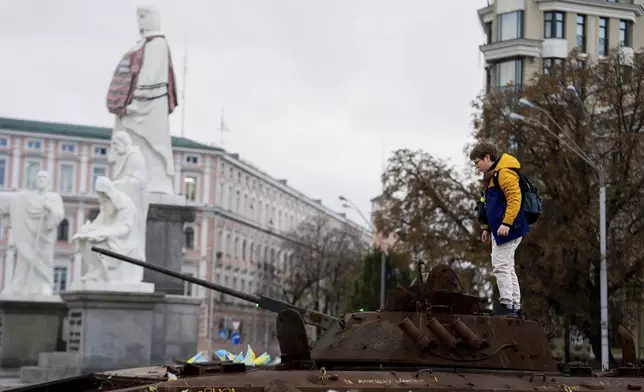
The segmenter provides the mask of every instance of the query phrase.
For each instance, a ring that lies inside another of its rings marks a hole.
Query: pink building
[[[254,293],[261,292],[266,283],[267,266],[283,269],[290,256],[281,248],[283,241],[276,233],[285,233],[295,229],[300,222],[315,214],[325,214],[339,223],[359,227],[342,215],[324,207],[319,200],[312,200],[288,185],[286,180],[274,178],[240,158],[238,154],[230,154],[220,148],[173,136],[172,140],[175,162],[174,192],[186,195],[188,203],[197,207],[197,220],[185,227],[183,272],[239,290]],[[42,168],[50,173],[51,189],[63,196],[66,218],[59,226],[54,271],[56,291],[64,291],[80,274],[80,259],[76,254],[70,239],[87,218],[90,209],[98,207],[93,185],[97,176],[110,175],[107,157],[112,129],[96,127],[6,118],[0,118],[0,190],[8,191],[34,187],[35,174]],[[230,345],[230,332],[236,330],[243,336],[242,344],[249,343],[259,351],[273,346],[275,334],[274,315],[258,310],[254,305],[186,284],[185,295],[203,298],[199,348],[208,352]],[[0,221],[0,290],[10,281],[13,267],[7,257],[8,222]],[[369,231],[360,228],[367,237]]]

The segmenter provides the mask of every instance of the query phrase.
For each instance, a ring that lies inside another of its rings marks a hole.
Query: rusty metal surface
[[[445,372],[430,368],[411,371],[327,371],[323,369],[313,371],[282,371],[255,369],[247,371],[243,376],[222,374],[218,376],[200,377],[150,384],[156,392],[192,391],[209,392],[290,392],[303,391],[330,392],[334,391],[385,390],[407,391],[443,389],[453,391],[483,391],[504,390],[512,392],[548,390],[568,392],[577,391],[640,391],[644,386],[644,378],[631,379],[610,377],[565,377],[548,373],[510,372],[501,373]],[[150,390],[149,386],[117,390],[118,392]]]

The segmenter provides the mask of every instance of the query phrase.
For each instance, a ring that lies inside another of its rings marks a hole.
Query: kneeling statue
[[[72,238],[77,241],[77,247],[80,251],[88,272],[79,278],[81,282],[122,283],[139,283],[140,280],[132,281],[132,277],[138,276],[133,269],[142,267],[132,265],[110,257],[101,255],[90,250],[95,246],[135,258],[142,259],[141,248],[137,243],[136,221],[137,217],[137,210],[133,201],[124,193],[118,190],[108,178],[102,176],[97,178],[95,188],[98,194],[100,207],[100,212],[93,222],[86,222]]]

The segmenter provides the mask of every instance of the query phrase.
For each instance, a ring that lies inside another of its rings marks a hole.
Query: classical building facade
[[[284,270],[292,261],[289,254],[282,247],[290,232],[306,219],[317,214],[325,215],[338,225],[349,225],[361,231],[364,242],[371,244],[371,233],[323,205],[320,200],[313,200],[288,185],[286,180],[274,178],[239,157],[222,149],[173,136],[172,140],[175,163],[174,193],[184,194],[189,204],[197,207],[197,219],[185,227],[183,272],[242,291],[256,293],[266,284],[267,270]],[[98,206],[93,184],[98,176],[111,174],[107,159],[112,129],[96,127],[5,118],[0,118],[0,190],[8,191],[34,187],[35,174],[42,168],[50,173],[52,190],[62,194],[66,216],[59,227],[54,270],[56,292],[65,291],[80,275],[80,262],[70,238],[88,218],[89,211]],[[241,337],[242,344],[248,343],[259,350],[274,348],[275,338],[274,315],[265,313],[251,304],[192,285],[185,285],[185,295],[203,298],[199,348],[211,351],[223,347],[232,348],[231,338],[236,331]],[[7,255],[9,228],[7,220],[0,222],[0,289],[10,282],[13,266]]]
[[[505,88],[509,85],[519,89],[535,72],[548,71],[549,67],[567,57],[574,48],[579,48],[582,53],[578,60],[582,64],[589,57],[595,61],[608,53],[610,49],[619,48],[628,57],[644,46],[644,24],[642,18],[644,14],[644,0],[490,0],[487,6],[477,11],[488,41],[479,47],[485,58],[486,66],[486,88]]]

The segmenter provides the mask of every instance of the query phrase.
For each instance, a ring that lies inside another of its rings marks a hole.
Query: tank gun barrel
[[[219,292],[256,304],[260,308],[269,311],[277,313],[287,309],[291,309],[299,313],[305,323],[311,325],[325,329],[329,328],[339,319],[313,310],[306,309],[264,296],[260,296],[249,294],[235,290],[198,278],[177,272],[169,269],[145,262],[108,250],[93,246],[91,250],[100,254],[111,257],[182,280]]]

